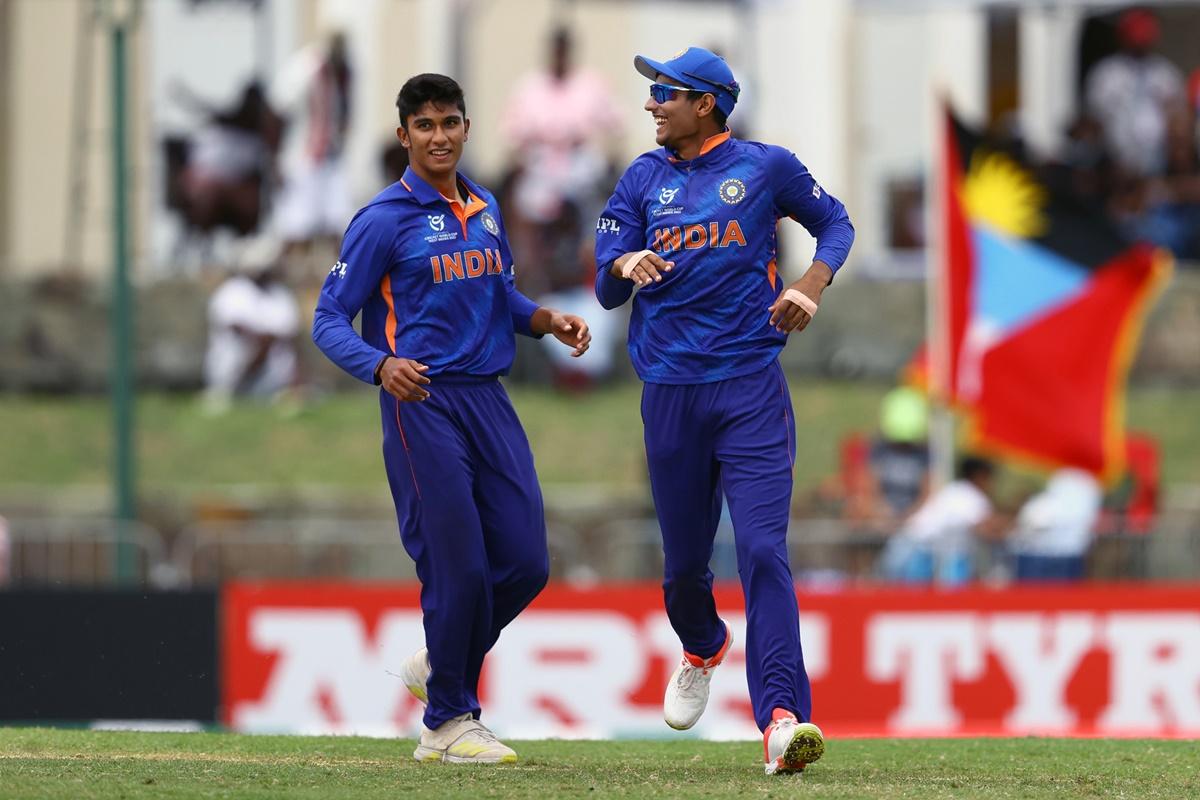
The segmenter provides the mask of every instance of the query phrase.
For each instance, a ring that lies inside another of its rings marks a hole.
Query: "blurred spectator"
[[[0,587],[7,586],[11,578],[11,542],[7,520],[0,515]]]
[[[1193,114],[1196,125],[1197,146],[1200,147],[1200,67],[1196,67],[1192,72],[1189,78],[1188,87],[1188,97],[1190,108]]]
[[[1101,535],[1122,535],[1145,536],[1151,534],[1157,526],[1162,498],[1162,457],[1159,443],[1155,437],[1145,432],[1129,431],[1126,437],[1126,473],[1107,493],[1097,533]]]
[[[380,164],[386,185],[390,185],[400,181],[409,165],[409,157],[408,150],[393,135],[390,142],[382,149]]]
[[[892,530],[912,513],[926,497],[929,485],[930,459],[927,439],[928,409],[924,394],[910,387],[898,387],[887,393],[881,405],[879,432],[870,444],[867,459],[867,469],[863,479],[852,483],[856,490],[847,500],[845,515],[848,519]]]
[[[1096,119],[1085,113],[1080,113],[1067,127],[1065,133],[1065,144],[1057,159],[1046,166],[1045,177],[1048,185],[1054,190],[1070,196],[1077,203],[1085,207],[1106,211],[1106,202],[1112,190],[1113,162],[1107,151],[1102,127]]]
[[[1117,221],[1131,238],[1143,240],[1168,249],[1179,258],[1188,259],[1200,258],[1200,162],[1189,116],[1180,108],[1168,120],[1164,174],[1149,178],[1122,176],[1116,181],[1110,207]]]
[[[554,383],[558,388],[573,391],[588,389],[611,374],[616,364],[617,344],[626,321],[623,315],[605,312],[596,298],[592,282],[596,269],[591,239],[583,235],[585,225],[574,203],[567,203],[556,225],[561,234],[553,239],[557,248],[548,255],[550,263],[574,266],[574,280],[565,269],[563,280],[551,282],[552,290],[538,296],[540,304],[589,319],[592,344],[586,358],[574,358],[551,337],[542,337],[541,346],[552,368]],[[591,228],[590,218],[586,227]]]
[[[1086,97],[1088,113],[1100,122],[1110,152],[1121,169],[1133,176],[1154,176],[1162,174],[1166,166],[1167,127],[1170,114],[1185,98],[1181,71],[1165,58],[1153,52],[1159,37],[1158,20],[1149,10],[1139,8],[1126,11],[1118,18],[1117,33],[1120,50],[1097,63],[1087,78]]]
[[[502,128],[514,151],[515,162],[511,188],[512,205],[507,219],[524,292],[535,294],[556,291],[591,280],[594,276],[582,276],[577,250],[578,242],[591,233],[590,225],[572,226],[564,220],[574,212],[580,221],[597,219],[609,188],[605,183],[612,173],[606,147],[618,137],[622,120],[618,104],[600,74],[574,66],[571,34],[561,27],[552,34],[547,68],[523,78],[510,98],[502,122]],[[563,246],[563,237],[574,241]]]
[[[269,105],[262,87],[258,82],[250,82],[245,88],[236,104],[225,109],[208,103],[180,84],[173,87],[174,98],[204,118],[191,138],[167,140],[168,183],[167,194],[168,206],[180,212],[188,232],[209,233],[220,227],[227,227],[239,235],[246,235],[258,229],[264,196],[263,189],[274,169],[273,164],[282,136],[282,120]]]
[[[1191,113],[1181,108],[1169,118],[1167,137],[1167,159],[1165,175],[1150,185],[1151,203],[1146,215],[1146,238],[1171,250],[1178,257],[1188,259],[1200,259],[1200,157],[1194,132],[1194,124]]]
[[[334,248],[354,212],[344,162],[344,150],[350,126],[353,77],[344,34],[334,32],[323,46],[317,45],[301,50],[285,68],[277,86],[277,95],[282,106],[296,117],[283,160],[283,182],[276,212],[276,227],[289,249],[305,249],[315,241],[325,238]]]
[[[570,389],[583,389],[609,374],[615,365],[615,346],[620,334],[620,318],[602,312],[592,288],[595,269],[592,252],[592,227],[604,204],[614,173],[607,149],[619,134],[622,119],[619,106],[601,75],[573,64],[573,44],[570,32],[562,27],[552,34],[546,68],[524,78],[511,96],[501,125],[514,151],[514,171],[510,177],[506,221],[518,267],[517,274],[522,290],[540,302],[590,319],[593,342],[587,359],[562,358],[561,347],[545,347],[558,386]]]
[[[976,538],[995,538],[1003,529],[1002,520],[994,513],[992,497],[994,467],[990,461],[967,456],[960,462],[957,479],[932,493],[918,509],[888,541],[881,556],[880,571],[887,579],[911,583],[937,582],[946,585],[960,585],[973,576],[972,551]]]
[[[1043,491],[1029,499],[1019,511],[1010,547],[1015,559],[1015,577],[1017,581],[1076,580],[1083,578],[1085,560],[1101,510],[1102,492],[1098,481],[1089,473],[1076,469],[1060,469],[1052,475]]]
[[[206,411],[222,414],[235,396],[281,398],[296,385],[298,378],[297,336],[301,327],[298,307],[292,292],[280,279],[280,246],[275,240],[259,239],[248,244],[239,264],[239,272],[220,285],[209,301],[209,340],[205,363],[206,393]]]

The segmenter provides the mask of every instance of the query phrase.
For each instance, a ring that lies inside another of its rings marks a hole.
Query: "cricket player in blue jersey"
[[[312,338],[329,358],[353,376],[380,387],[384,461],[405,548],[417,565],[427,645],[402,664],[402,677],[409,690],[426,704],[416,760],[486,764],[516,761],[516,754],[481,724],[477,687],[484,658],[505,626],[540,593],[548,577],[548,555],[543,505],[529,444],[498,377],[508,373],[514,357],[514,331],[529,336],[553,335],[580,356],[588,349],[591,337],[584,319],[537,306],[514,288],[513,261],[496,201],[490,192],[456,172],[469,129],[462,90],[454,80],[426,73],[407,80],[398,95],[399,139],[410,155],[410,166],[400,181],[382,191],[354,217],[345,233],[339,259],[325,281],[315,312]],[[351,324],[362,311],[361,337]]]
[[[652,492],[663,538],[665,606],[685,653],[666,690],[663,715],[671,728],[688,729],[698,721],[707,703],[712,672],[728,652],[732,634],[715,609],[709,565],[724,495],[729,501],[747,613],[747,676],[755,719],[763,734],[766,773],[797,773],[824,753],[823,734],[811,721],[811,693],[801,651],[797,603],[786,550],[796,431],[787,384],[777,358],[790,333],[803,330],[814,317],[823,291],[847,256],[854,232],[843,205],[823,189],[791,152],[778,146],[733,139],[725,124],[741,91],[725,61],[695,46],[662,63],[638,55],[634,67],[653,82],[645,108],[654,118],[658,148],[637,158],[623,174],[596,227],[597,295],[604,308],[616,308],[634,296],[629,332],[629,354],[644,384],[642,414]],[[784,287],[776,267],[776,223],[785,216],[800,222],[817,240],[816,258],[800,280]]]

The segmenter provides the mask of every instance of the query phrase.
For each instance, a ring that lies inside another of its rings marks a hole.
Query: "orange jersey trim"
[[[398,320],[395,312],[394,303],[390,282],[390,275],[385,275],[382,280],[380,286],[380,290],[388,310],[385,328],[388,345],[394,356],[396,354],[395,345],[395,335],[398,325]]]
[[[481,211],[489,205],[468,188],[468,203],[465,209],[460,201],[443,196],[450,206],[452,211],[460,223],[464,238],[468,237],[467,228],[468,219]]]
[[[704,155],[729,139],[732,133],[728,129],[720,133],[706,139],[699,152],[699,155]]]
[[[726,141],[731,137],[731,132],[728,128],[722,132],[707,138],[703,143],[697,157],[704,155]],[[673,151],[668,150],[668,160],[673,163],[682,160],[672,155]]]

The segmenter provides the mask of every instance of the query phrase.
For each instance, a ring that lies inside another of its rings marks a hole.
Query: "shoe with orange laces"
[[[825,744],[822,732],[815,724],[798,721],[794,714],[783,709],[775,709],[772,722],[763,734],[765,770],[767,775],[801,773],[807,765],[820,759],[824,752]]]
[[[707,659],[684,652],[682,661],[671,677],[664,698],[664,718],[668,725],[677,730],[690,729],[699,719],[705,710],[709,695],[709,686],[714,669],[721,663],[733,641],[732,632],[725,622],[726,640],[718,653]]]

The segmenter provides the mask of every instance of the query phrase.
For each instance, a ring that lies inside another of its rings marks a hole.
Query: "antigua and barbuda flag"
[[[1126,241],[1100,208],[1053,190],[1020,155],[992,146],[945,113],[941,195],[940,326],[948,338],[935,340],[930,373],[931,389],[966,416],[966,447],[1042,467],[1074,466],[1111,481],[1122,474],[1125,450],[1124,397],[1128,371],[1137,349],[1144,318],[1172,270],[1171,256],[1146,244]]]

